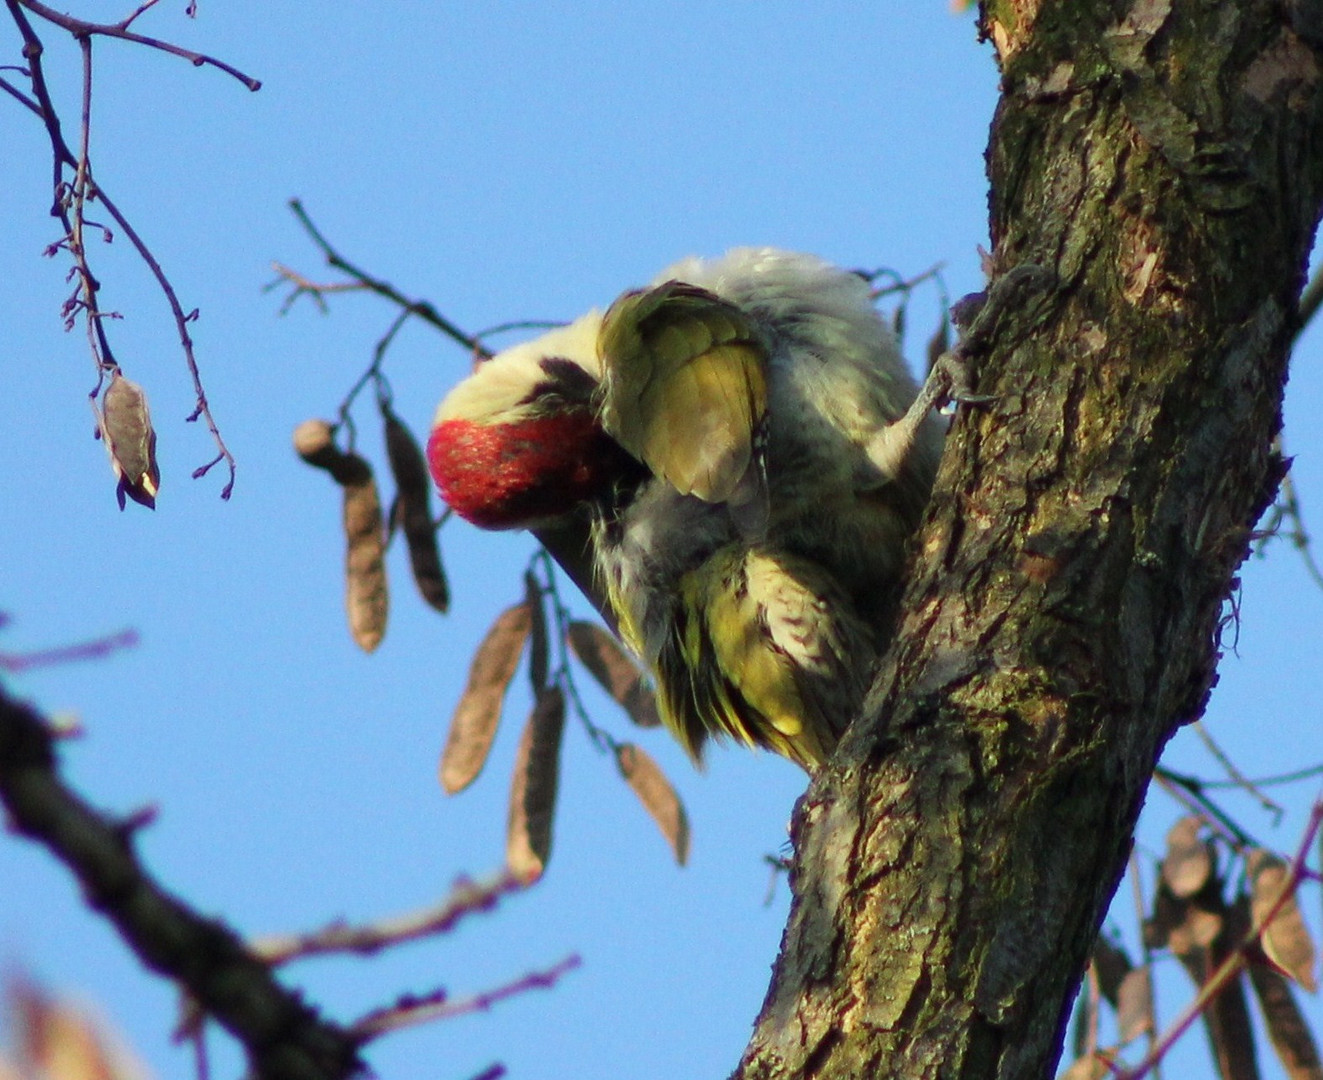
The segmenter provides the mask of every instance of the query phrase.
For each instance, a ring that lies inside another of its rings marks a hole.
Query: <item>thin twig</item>
[[[333,247],[311,220],[300,200],[292,199],[289,204],[291,210],[315,244],[321,249],[328,265],[345,273],[368,290],[382,296],[428,323],[475,354],[485,358],[492,355],[476,337],[468,334],[438,312],[430,302],[410,299],[398,291],[393,285],[368,273],[349,261]],[[305,292],[316,292],[304,278],[290,280]]]
[[[315,956],[339,953],[373,954],[389,946],[451,931],[462,920],[470,915],[494,910],[502,897],[527,887],[524,881],[506,872],[490,881],[481,883],[464,880],[457,883],[450,895],[438,905],[420,911],[374,923],[351,926],[339,921],[317,931],[279,936],[268,936],[252,940],[249,945],[255,955],[274,965]]]
[[[104,658],[118,651],[137,646],[140,637],[135,629],[126,629],[116,633],[84,642],[25,653],[0,653],[0,669],[12,674],[20,674],[37,668]]]
[[[1267,531],[1280,535],[1281,519],[1292,521],[1293,527],[1284,534],[1301,556],[1309,576],[1319,588],[1323,588],[1323,571],[1313,557],[1310,536],[1303,520],[1303,514],[1297,490],[1289,469],[1280,482],[1278,501],[1274,509],[1276,518]]]
[[[1232,784],[1244,791],[1257,800],[1262,808],[1275,816],[1274,824],[1279,821],[1283,813],[1283,808],[1260,791],[1251,780],[1246,777],[1213,739],[1202,720],[1196,720],[1192,726],[1200,740],[1223,768]]]
[[[134,33],[128,30],[129,24],[151,4],[146,4],[126,19],[116,24],[93,23],[70,16],[35,0],[15,0],[19,4],[39,17],[67,31],[76,38],[102,36],[119,39],[169,53],[187,60],[196,67],[212,66],[230,75],[242,83],[252,92],[261,88],[261,81],[251,77],[234,67],[209,55],[196,52],[168,42]]]
[[[572,954],[549,969],[530,973],[501,987],[454,1001],[448,1000],[442,992],[400,1002],[396,1005],[367,1014],[351,1025],[350,1031],[364,1043],[387,1033],[406,1027],[480,1011],[487,1011],[502,1000],[536,989],[551,989],[563,975],[581,966],[581,958],[576,954]]]
[[[557,665],[551,680],[561,687],[570,702],[571,706],[598,751],[612,753],[618,759],[621,744],[605,729],[597,725],[591,720],[574,679],[568,644],[569,628],[573,618],[560,596],[554,562],[545,548],[540,547],[529,562],[529,573],[540,563],[542,569],[543,591],[551,599],[557,643]]]
[[[1293,339],[1294,344],[1312,320],[1323,303],[1323,267],[1315,274],[1303,291],[1298,304],[1296,327]]]
[[[1284,785],[1315,777],[1323,774],[1323,763],[1284,773],[1252,778],[1250,782],[1255,786],[1259,788]],[[1200,785],[1206,789],[1226,789],[1239,786],[1234,781],[1226,780],[1217,781],[1199,780]]]

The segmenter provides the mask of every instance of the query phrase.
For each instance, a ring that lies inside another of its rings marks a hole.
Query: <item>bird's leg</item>
[[[957,345],[938,356],[918,394],[903,416],[874,436],[869,448],[869,458],[886,476],[897,476],[932,410],[949,404],[981,404],[996,400],[994,396],[973,392],[972,365],[975,358],[987,353],[1001,336],[1008,317],[1018,314],[1022,320],[1017,327],[1022,334],[1042,320],[1047,308],[1040,302],[1056,278],[1049,272],[1033,264],[1023,264],[999,276],[985,291],[965,296],[952,307],[952,319],[960,333]]]

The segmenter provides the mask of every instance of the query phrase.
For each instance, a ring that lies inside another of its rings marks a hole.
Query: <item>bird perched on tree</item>
[[[605,313],[596,312],[486,361],[441,402],[429,441],[428,460],[441,492],[458,514],[485,528],[531,528],[656,677],[664,722],[695,759],[710,734],[771,748],[811,770],[823,763],[862,700],[873,662],[889,636],[908,539],[919,521],[935,471],[943,434],[926,397],[922,402],[863,279],[812,257],[768,249],[738,249],[717,260],[688,259],[664,271],[652,286],[623,294]]]

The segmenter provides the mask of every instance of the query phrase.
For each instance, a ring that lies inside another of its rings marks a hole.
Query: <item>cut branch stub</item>
[[[521,736],[511,788],[507,835],[507,865],[512,874],[522,881],[531,883],[542,876],[551,852],[555,805],[558,787],[559,755],[565,716],[564,696],[559,686],[545,688],[538,697]]]
[[[449,605],[449,592],[431,512],[431,481],[424,456],[414,436],[383,399],[381,405],[387,454],[396,488],[395,522],[402,530],[408,547],[412,573],[417,588],[424,601],[441,613],[446,613]]]
[[[141,505],[154,509],[159,486],[159,470],[155,455],[156,438],[145,393],[140,385],[126,378],[115,368],[102,398],[101,409],[97,414],[99,428],[118,483],[117,498],[120,509],[124,509],[126,496]]]
[[[1255,924],[1263,927],[1260,942],[1267,958],[1283,972],[1311,992],[1318,990],[1315,975],[1315,949],[1294,894],[1283,900],[1266,926],[1262,923],[1269,915],[1290,883],[1291,868],[1282,858],[1268,851],[1256,848],[1248,853],[1246,866],[1251,884],[1251,912]]]
[[[363,651],[372,652],[383,638],[387,622],[389,602],[384,556],[384,533],[380,499],[371,467],[359,454],[341,452],[333,441],[333,426],[324,420],[312,419],[299,425],[294,432],[294,447],[301,458],[311,465],[326,470],[343,490],[343,524],[346,541],[346,606],[351,634]]]
[[[510,607],[500,614],[488,631],[473,657],[466,686],[451,721],[448,737],[441,759],[439,774],[442,787],[449,795],[461,791],[475,779],[485,764],[500,717],[505,693],[516,671],[531,626],[531,609],[526,601]]]
[[[660,829],[671,848],[676,862],[681,866],[685,865],[689,851],[690,831],[686,812],[676,792],[656,762],[640,748],[624,742],[615,747],[617,763],[621,773]]]
[[[643,672],[608,632],[596,623],[575,620],[568,626],[567,637],[571,650],[592,676],[640,727],[651,728],[660,724],[654,693],[647,683]]]

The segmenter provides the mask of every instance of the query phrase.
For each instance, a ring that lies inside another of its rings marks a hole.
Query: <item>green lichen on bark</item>
[[[949,441],[894,642],[865,711],[803,801],[795,821],[795,901],[772,985],[738,1076],[1039,1077],[1051,1071],[1072,994],[1129,849],[1131,832],[1156,758],[1175,728],[1200,714],[1215,672],[1219,619],[1252,528],[1281,474],[1273,449],[1296,300],[1323,193],[1323,100],[1317,44],[1323,36],[1292,21],[1294,7],[1264,3],[1021,3],[988,4],[983,24],[1003,52],[1004,95],[990,137],[991,223],[996,271],[1033,263],[1054,276],[1041,310],[1017,328],[1013,315],[975,375],[992,404],[962,412]]]

